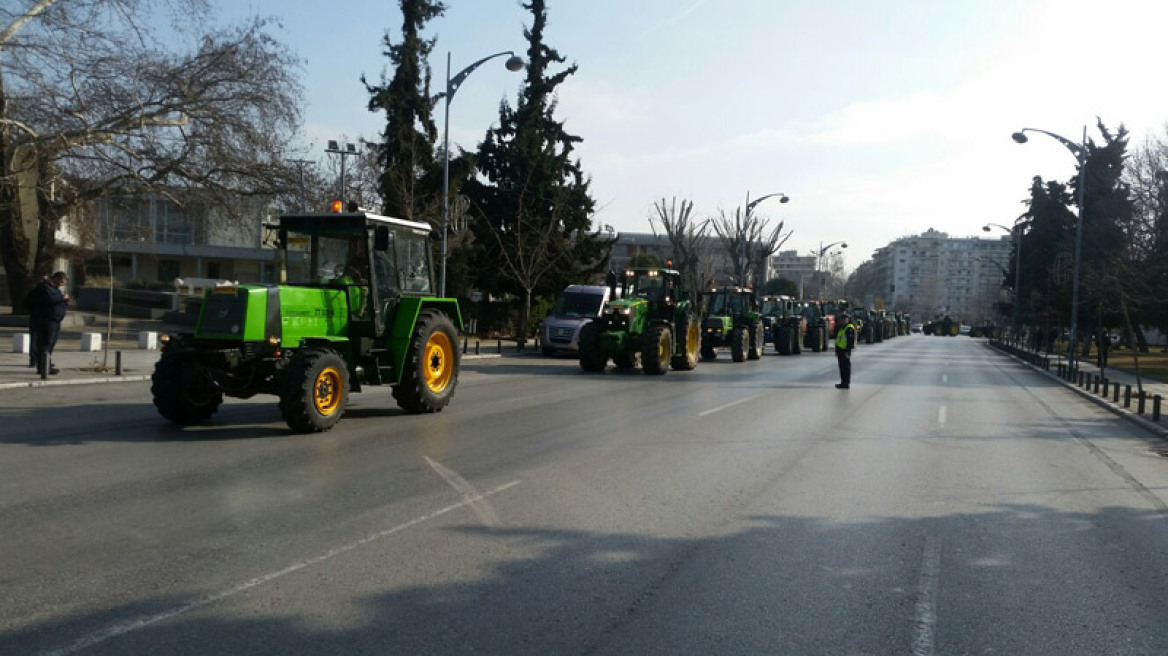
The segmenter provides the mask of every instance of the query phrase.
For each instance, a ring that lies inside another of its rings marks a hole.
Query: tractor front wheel
[[[200,423],[211,417],[217,410],[223,399],[222,392],[204,375],[199,370],[195,358],[186,354],[164,351],[154,367],[151,389],[154,404],[161,415],[175,424],[188,425]]]
[[[604,371],[607,365],[607,357],[600,348],[598,330],[595,323],[590,322],[581,327],[579,342],[579,363],[583,371],[594,373]]]
[[[673,349],[672,340],[672,332],[668,327],[661,325],[651,327],[643,348],[642,355],[642,364],[645,374],[652,375],[662,375],[666,373],[669,360]]]
[[[746,360],[749,338],[748,329],[745,327],[737,327],[733,329],[731,337],[731,356],[733,362],[743,362]]]
[[[410,413],[431,413],[441,411],[451,400],[458,382],[459,362],[457,332],[451,320],[444,313],[433,311],[423,311],[416,322],[400,381],[394,388],[393,395],[400,407]]]
[[[779,355],[787,355],[791,354],[793,340],[791,327],[786,326],[773,327],[774,337],[774,345],[776,350]]]
[[[348,368],[342,357],[332,349],[304,349],[294,356],[282,379],[279,406],[283,417],[292,430],[299,433],[323,432],[332,428],[341,418],[347,405],[349,390]]]

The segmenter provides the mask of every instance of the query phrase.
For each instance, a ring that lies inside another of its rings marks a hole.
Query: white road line
[[[757,398],[760,395],[755,395],[750,397],[731,402],[721,406],[699,413],[699,417],[703,417],[723,410]]]
[[[913,656],[934,656],[936,649],[935,639],[936,619],[936,602],[939,574],[941,546],[938,538],[929,535],[926,539],[923,561],[918,588],[918,595],[914,619]]]
[[[938,422],[940,426],[945,426],[947,419],[947,406],[942,405],[939,409],[938,416]]]
[[[489,526],[495,526],[499,523],[497,514],[494,509],[473,486],[455,471],[433,460],[427,456],[424,456],[425,461],[453,488],[457,491],[463,500],[468,502],[469,506],[483,524]]]
[[[76,652],[125,634],[189,612],[238,594],[298,571],[323,562],[379,539],[389,536],[453,511],[465,507],[519,485],[521,481],[513,481],[494,488],[476,497],[452,504],[384,530],[367,536],[349,544],[335,548],[315,557],[297,563],[280,570],[251,579],[226,590],[202,597],[173,610],[115,625],[89,635],[63,648],[42,652],[46,656],[62,656]]]

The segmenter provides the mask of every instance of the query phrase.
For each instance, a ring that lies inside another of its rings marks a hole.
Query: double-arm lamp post
[[[517,71],[525,67],[525,62],[512,51],[504,51],[487,56],[473,63],[452,77],[450,73],[451,55],[448,50],[446,73],[446,89],[444,95],[443,181],[442,232],[440,296],[446,297],[446,269],[448,253],[449,205],[449,113],[451,100],[463,81],[478,67],[489,60],[506,55],[510,55],[505,64],[508,71]]]
[[[1084,125],[1081,143],[1077,144],[1062,136],[1045,130],[1030,128],[1025,128],[1012,134],[1012,140],[1021,144],[1028,142],[1025,132],[1037,132],[1055,139],[1068,149],[1075,158],[1079,167],[1078,176],[1078,200],[1073,267],[1071,320],[1068,362],[1068,370],[1073,373],[1075,371],[1079,285],[1081,262],[1081,254],[1086,166],[1088,154],[1087,147],[1087,129]]]
[[[1018,308],[1020,301],[1020,279],[1021,257],[1021,243],[1022,231],[1021,218],[1012,228],[996,223],[989,223],[982,227],[983,231],[990,232],[993,226],[1011,233],[1014,238],[1015,262],[1014,293],[1012,319],[1012,327],[1014,339],[1016,343],[1019,335]]]
[[[823,270],[823,259],[828,250],[837,245],[844,249],[848,247],[847,243],[843,241],[837,241],[824,246],[822,244],[817,254],[817,267],[821,273],[821,285],[819,291],[820,301],[824,296],[824,287],[826,287],[827,272]]]
[[[790,199],[785,193],[779,192],[764,195],[752,201],[751,202],[749,189],[747,192],[743,223],[747,225],[753,208],[763,201],[773,197],[778,197],[780,203],[787,203]],[[745,255],[741,250],[745,248],[745,239],[740,245],[740,251],[739,255],[740,259],[744,259]],[[744,271],[743,279],[745,277],[745,268],[749,263],[743,263]]]

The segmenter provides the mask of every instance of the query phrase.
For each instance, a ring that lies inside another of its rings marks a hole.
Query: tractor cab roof
[[[420,235],[429,235],[432,231],[429,224],[384,216],[361,210],[341,213],[323,212],[287,214],[280,217],[280,224],[282,228],[305,232],[357,232],[381,226],[400,229],[405,229]]]

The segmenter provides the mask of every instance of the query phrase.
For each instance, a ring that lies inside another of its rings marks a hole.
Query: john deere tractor
[[[791,296],[766,296],[761,299],[760,306],[764,331],[764,342],[772,342],[778,354],[783,355],[800,354],[807,327],[807,320],[797,302]]]
[[[701,357],[710,361],[717,357],[717,348],[724,346],[730,346],[732,361],[741,363],[747,359],[756,360],[760,358],[764,347],[764,329],[757,301],[752,290],[738,287],[723,287],[706,293],[706,310],[702,325]]]
[[[281,284],[220,285],[206,292],[194,332],[167,338],[152,377],[153,401],[162,417],[182,425],[203,422],[216,412],[224,397],[248,398],[259,393],[276,395],[283,418],[296,433],[330,430],[343,416],[350,394],[369,386],[391,385],[398,405],[410,413],[440,412],[450,401],[458,381],[459,361],[457,342],[461,321],[457,300],[436,297],[431,267],[429,225],[376,215],[353,208],[343,213],[298,214],[281,217],[278,225],[282,259]]]
[[[634,268],[624,272],[620,281],[621,291],[619,297],[606,303],[600,317],[581,327],[579,342],[579,364],[584,371],[599,372],[605,369],[610,358],[620,369],[633,369],[639,361],[645,374],[662,375],[670,368],[677,370],[691,370],[696,367],[700,342],[699,324],[692,297],[683,285],[681,274],[676,270],[665,268]],[[615,287],[617,282],[615,275],[610,282]]]

